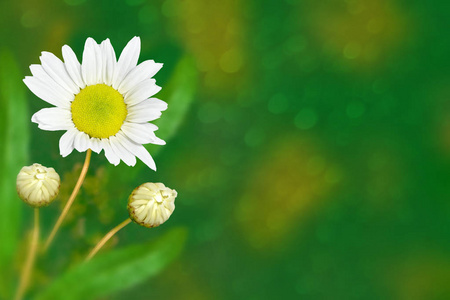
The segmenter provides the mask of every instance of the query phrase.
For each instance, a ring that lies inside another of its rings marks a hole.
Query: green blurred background
[[[450,299],[450,37],[449,1],[401,0],[287,0],[283,1],[233,0],[212,1],[202,0],[133,0],[120,1],[62,0],[1,1],[0,6],[0,77],[1,181],[2,271],[9,274],[1,295],[8,299],[8,287],[15,286],[26,249],[25,237],[32,224],[32,210],[19,200],[14,189],[15,177],[21,166],[36,162],[56,168],[62,178],[60,201],[42,210],[42,234],[47,235],[78,177],[85,154],[76,152],[64,159],[59,155],[58,142],[62,132],[43,132],[30,122],[31,114],[48,105],[29,91],[21,81],[44,49],[61,57],[61,45],[69,44],[81,59],[85,39],[92,36],[98,43],[109,37],[118,54],[134,35],[142,37],[140,61],[152,59],[165,65],[155,78],[163,90],[158,96],[170,105],[159,121],[159,136],[167,140],[166,146],[150,147],[159,171],[155,173],[138,162],[135,168],[109,165],[103,154],[94,156],[85,185],[48,256],[39,258],[29,295],[37,294],[65,270],[79,263],[102,235],[127,217],[126,200],[133,188],[146,181],[162,182],[178,191],[175,212],[166,224],[151,230],[131,224],[118,234],[103,252],[151,240],[176,227],[186,227],[188,240],[180,256],[162,272],[138,285],[100,299]]]

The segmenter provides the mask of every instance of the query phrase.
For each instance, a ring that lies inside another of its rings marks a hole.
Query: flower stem
[[[104,245],[112,236],[132,221],[130,220],[132,219],[128,218],[127,219],[118,225],[106,234],[97,244],[91,251],[87,257],[85,261],[89,261]]]
[[[21,300],[23,297],[28,286],[29,280],[33,267],[36,255],[39,237],[39,208],[34,208],[34,225],[31,242],[28,254],[21,276],[19,285],[15,296],[15,300]]]
[[[49,247],[63,221],[66,216],[78,193],[87,173],[90,161],[92,151],[89,148],[86,153],[86,156],[84,164],[77,182],[71,195],[53,228],[45,244],[44,253]]]

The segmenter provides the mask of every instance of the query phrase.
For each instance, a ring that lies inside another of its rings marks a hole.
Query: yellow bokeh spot
[[[242,232],[244,238],[251,246],[259,251],[270,251],[276,248],[281,248],[293,239],[306,223],[325,202],[331,200],[330,193],[343,181],[343,173],[340,167],[330,159],[326,155],[314,141],[308,138],[302,138],[287,136],[273,141],[273,148],[267,148],[265,152],[255,164],[254,169],[250,171],[235,211],[236,224]]]
[[[380,269],[385,270],[379,274],[380,279],[392,293],[392,299],[407,300],[438,299],[449,299],[450,291],[450,262],[448,254],[429,245],[426,249],[417,250],[403,253],[399,256],[392,259],[388,259]]]
[[[358,0],[338,1],[334,0],[325,2],[317,1],[311,1],[311,10],[315,12],[311,16],[311,33],[320,48],[324,50],[335,59],[342,59],[342,62],[360,71],[366,70],[372,72],[374,67],[382,67],[384,62],[389,62],[389,57],[400,47],[406,44],[411,27],[409,19],[395,3],[395,1],[385,0]]]
[[[197,0],[188,1],[172,0],[172,7],[170,12],[163,8],[164,13],[171,15],[169,25],[173,27],[173,31],[179,38],[194,57],[198,68],[205,75],[201,78],[205,89],[228,94],[233,92],[247,82],[248,70],[245,66],[247,57],[244,45],[248,42],[246,38],[246,18],[242,8],[246,1],[219,1]],[[226,96],[227,101],[231,98]],[[172,13],[178,11],[176,15]]]
[[[76,96],[71,106],[72,118],[77,129],[88,134],[89,136],[97,138],[107,138],[116,134],[120,129],[127,115],[127,108],[123,97],[118,91],[111,87],[104,84],[98,84],[85,87]]]

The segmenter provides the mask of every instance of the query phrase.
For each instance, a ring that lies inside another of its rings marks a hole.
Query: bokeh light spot
[[[378,19],[374,18],[369,21],[367,25],[367,30],[371,33],[377,33],[381,32],[384,28],[382,27],[384,27],[381,19]]]
[[[285,54],[290,55],[297,54],[304,50],[307,46],[307,42],[303,35],[296,35],[291,37],[283,44]]]
[[[319,39],[310,38],[313,47],[320,51],[332,60],[329,65],[333,65],[344,70],[354,70],[360,72],[371,72],[376,68],[381,68],[389,65],[389,58],[395,49],[407,43],[407,32],[412,28],[409,24],[407,15],[390,0],[354,0],[334,1],[318,1],[314,18],[311,18],[311,34]]]
[[[265,134],[263,130],[262,129],[258,127],[254,127],[247,131],[247,132],[245,135],[244,140],[247,145],[251,147],[256,147],[262,144],[265,138]]]
[[[231,146],[223,149],[220,155],[220,159],[223,165],[232,165],[238,162],[241,156],[241,152],[235,146]]]
[[[136,6],[144,3],[146,1],[144,0],[126,0],[127,5],[132,6]]]
[[[335,184],[339,183],[342,179],[343,175],[341,170],[336,167],[332,167],[328,169],[325,174],[325,181],[330,184]]]
[[[223,117],[226,122],[230,124],[236,124],[240,122],[243,118],[243,111],[234,106],[228,106],[223,112]]]
[[[288,100],[285,95],[281,94],[283,93],[279,93],[272,96],[269,100],[268,105],[268,109],[271,113],[276,114],[282,113],[288,109],[289,104]]]
[[[333,164],[325,166],[325,161],[329,162],[324,153],[319,153],[314,144],[308,140],[297,140],[290,137],[286,139],[271,139],[264,148],[268,151],[255,164],[255,169],[249,174],[244,191],[235,210],[235,214],[238,224],[250,246],[258,251],[267,251],[273,247],[282,248],[283,242],[288,240],[301,224],[313,215],[313,211],[319,208],[335,184],[325,180],[330,168],[334,168],[334,175],[339,172],[337,167]],[[322,169],[321,174],[312,175],[307,169],[307,165],[313,165],[317,172]]]
[[[308,160],[307,167],[307,172],[312,175],[318,175],[323,171],[326,166],[326,163],[323,157],[319,155],[317,155],[312,157]]]
[[[144,24],[150,24],[156,21],[158,17],[158,13],[154,6],[149,5],[145,5],[139,12],[138,17],[140,22]]]
[[[178,16],[179,8],[179,2],[175,0],[168,0],[164,1],[161,7],[161,11],[163,15],[169,18]]]
[[[64,0],[65,3],[72,6],[75,6],[83,4],[83,3],[87,1],[85,0]]]
[[[315,126],[318,120],[318,116],[314,110],[309,108],[305,108],[298,113],[294,120],[295,126],[300,129],[306,130],[311,128]]]
[[[372,85],[372,89],[374,93],[378,94],[382,94],[385,93],[388,89],[387,84],[382,80],[375,80]]]
[[[361,102],[352,102],[347,105],[346,113],[349,118],[357,118],[363,115],[365,111],[365,107],[363,103]]]
[[[360,55],[361,51],[361,44],[360,44],[356,42],[350,42],[344,47],[343,52],[344,57],[348,59],[354,59],[358,57]]]
[[[217,103],[213,102],[209,102],[201,105],[198,111],[198,117],[201,122],[206,123],[213,123],[218,121],[222,116],[222,112],[221,108]]]
[[[41,19],[36,11],[32,10],[28,10],[22,15],[21,20],[20,20],[23,27],[28,28],[32,28],[38,26],[41,21]]]
[[[219,64],[222,70],[227,73],[234,73],[240,70],[241,67],[243,63],[243,59],[241,51],[236,48],[233,48],[227,51],[220,57]]]

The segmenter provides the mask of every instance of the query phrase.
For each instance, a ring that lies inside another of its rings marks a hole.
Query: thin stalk
[[[28,286],[31,273],[34,265],[37,249],[39,237],[39,208],[34,208],[34,225],[31,242],[28,254],[21,276],[18,288],[15,296],[15,300],[21,300],[23,297]]]
[[[131,222],[131,219],[129,218],[127,219],[118,225],[106,234],[97,244],[92,250],[87,257],[85,261],[89,261],[104,245],[112,236],[124,227]]]
[[[53,228],[45,244],[44,252],[46,252],[54,238],[58,230],[67,214],[77,195],[85,178],[90,163],[91,153],[92,153],[91,149],[87,149],[86,156],[84,164],[77,182],[71,195]]]

